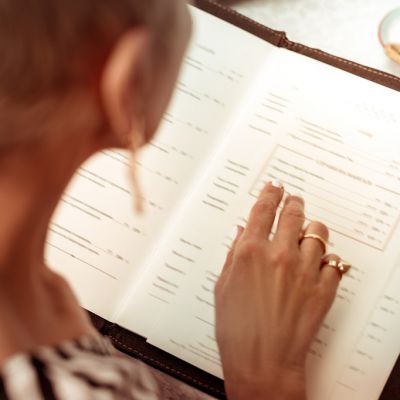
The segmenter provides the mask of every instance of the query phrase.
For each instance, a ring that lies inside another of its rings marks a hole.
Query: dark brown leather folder
[[[90,314],[97,329],[104,335],[109,337],[117,348],[123,352],[140,360],[217,398],[226,399],[223,381],[147,343],[145,339],[97,316]],[[332,55],[320,50],[312,48],[290,41],[284,32],[273,30],[258,23],[246,17],[227,7],[223,6],[212,0],[197,0],[195,6],[247,31],[264,40],[276,46],[285,48],[312,58],[396,90],[400,91],[400,78],[384,72],[358,64],[354,62]],[[400,358],[391,375],[381,396],[380,400],[389,400],[400,399]]]

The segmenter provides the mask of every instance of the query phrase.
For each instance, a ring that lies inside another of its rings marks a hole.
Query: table
[[[274,29],[285,31],[289,39],[309,46],[315,47],[341,57],[400,76],[400,66],[386,57],[378,40],[377,34],[379,23],[386,14],[393,9],[400,6],[399,0],[249,0],[234,6],[237,11],[257,21]]]

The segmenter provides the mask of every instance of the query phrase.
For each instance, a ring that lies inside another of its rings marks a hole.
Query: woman
[[[126,148],[133,152],[154,135],[171,94],[190,31],[190,21],[186,7],[181,0],[85,0],[1,0],[0,5],[0,204],[2,212],[0,223],[0,399],[106,399],[157,398],[157,387],[144,366],[122,356],[98,336],[66,282],[45,265],[44,254],[46,235],[52,214],[66,186],[78,167],[97,151],[112,147]],[[312,223],[303,235],[304,205],[302,198],[289,196],[284,206],[275,239],[267,241],[284,189],[276,181],[266,186],[252,210],[247,228],[238,227],[238,234],[216,288],[217,333],[229,399],[306,399],[304,364],[308,348],[334,298],[339,280],[338,257],[330,256],[321,262],[329,232],[321,223]],[[238,322],[237,315],[246,316]]]

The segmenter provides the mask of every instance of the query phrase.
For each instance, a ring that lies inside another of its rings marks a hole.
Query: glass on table
[[[384,49],[387,56],[400,65],[400,7],[389,12],[382,20],[379,26],[378,35],[379,40]]]

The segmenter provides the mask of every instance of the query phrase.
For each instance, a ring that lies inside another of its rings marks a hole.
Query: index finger
[[[277,209],[282,199],[284,191],[282,183],[278,181],[274,181],[267,184],[260,194],[257,201],[251,211],[245,233],[247,235],[252,235],[266,239],[268,238],[275,220]]]
[[[305,219],[304,210],[304,199],[298,196],[293,196],[289,195],[286,200],[283,208],[280,215],[276,234],[274,240],[279,242],[284,241],[291,247],[298,246],[299,236],[301,233]]]

